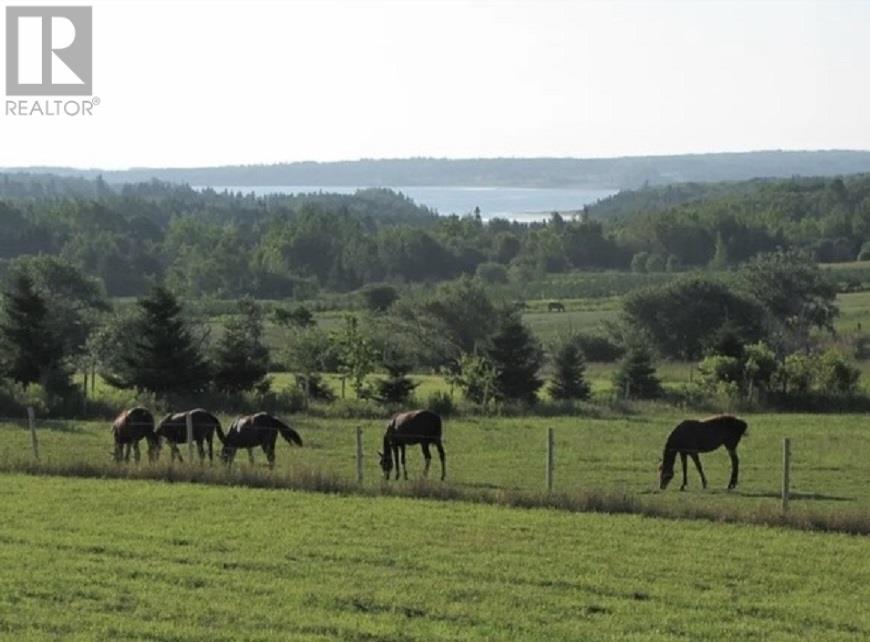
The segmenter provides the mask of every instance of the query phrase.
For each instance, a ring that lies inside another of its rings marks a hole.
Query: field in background
[[[870,634],[870,566],[862,562],[870,553],[870,539],[757,527],[506,508],[407,499],[338,497],[306,493],[127,481],[81,480],[2,475],[1,512],[16,518],[0,521],[0,632],[11,639],[232,641],[325,640],[533,640],[602,639],[623,641],[776,639],[785,641],[866,639]]]

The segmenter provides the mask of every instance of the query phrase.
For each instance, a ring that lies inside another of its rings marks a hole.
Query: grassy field
[[[151,641],[406,640],[784,640],[855,640],[870,637],[870,564],[870,539],[759,527],[519,509],[406,499],[344,497],[295,492],[128,481],[82,480],[1,475],[0,511],[11,518],[0,521],[0,637],[12,640]]]
[[[595,491],[629,497],[636,507],[660,514],[697,514],[752,522],[778,513],[781,476],[781,444],[784,436],[792,439],[793,460],[792,475],[792,513],[835,524],[870,523],[870,431],[864,415],[749,415],[750,433],[741,446],[741,485],[735,492],[725,490],[731,466],[724,450],[701,456],[711,487],[702,491],[696,471],[689,469],[689,491],[680,493],[677,482],[668,492],[658,492],[656,469],[667,433],[685,415],[657,410],[640,416],[529,418],[465,418],[445,422],[448,478],[447,487],[468,495],[477,492],[538,492],[544,488],[546,428],[553,427],[556,441],[555,490],[568,496]],[[364,430],[364,460],[366,487],[377,492],[381,482],[376,458],[386,421],[335,420],[296,416],[289,420],[306,442],[301,450],[279,441],[276,474],[302,471],[312,475],[327,475],[350,485],[355,479],[355,426]],[[106,422],[42,422],[38,433],[43,467],[73,469],[79,464],[94,464],[111,468],[111,439]],[[0,424],[0,470],[21,470],[32,458],[29,432],[20,424]],[[420,451],[414,447],[407,452],[411,480],[419,478],[423,464]],[[265,456],[258,452],[254,470],[264,471]],[[243,452],[236,461],[240,471],[250,467]],[[439,471],[437,455],[432,470]]]

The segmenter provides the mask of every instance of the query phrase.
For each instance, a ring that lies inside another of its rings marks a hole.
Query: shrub
[[[388,310],[399,297],[398,291],[392,285],[371,285],[363,290],[362,295],[367,308],[376,312],[384,312]]]
[[[608,337],[598,335],[578,333],[574,336],[574,340],[582,352],[587,361],[608,363],[615,362],[624,355],[625,351],[622,347]]]
[[[508,283],[508,272],[505,266],[501,264],[493,262],[486,262],[478,265],[475,273],[477,278],[482,282],[489,285],[498,284],[504,284]]]
[[[837,350],[828,350],[818,358],[816,366],[816,384],[820,392],[837,395],[850,395],[855,393],[860,376],[860,370],[848,362],[845,356]]]
[[[426,404],[426,408],[442,416],[451,416],[457,411],[452,397],[446,392],[438,390],[432,393],[428,398]]]

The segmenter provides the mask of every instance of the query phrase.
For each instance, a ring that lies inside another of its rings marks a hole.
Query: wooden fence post
[[[784,513],[788,511],[790,490],[790,438],[783,438],[783,460],[782,483],[782,510]]]
[[[194,458],[194,439],[193,420],[192,413],[188,412],[186,416],[186,437],[188,445],[189,462],[193,464]]]
[[[356,463],[357,483],[362,486],[363,483],[363,433],[362,428],[358,426],[356,429]]]
[[[552,492],[554,484],[554,467],[555,463],[554,454],[554,432],[553,428],[547,428],[547,447],[546,470],[546,477],[547,491]]]
[[[31,438],[33,453],[35,459],[39,460],[39,453],[35,422],[35,412],[33,407],[27,407],[27,411],[28,421]]]

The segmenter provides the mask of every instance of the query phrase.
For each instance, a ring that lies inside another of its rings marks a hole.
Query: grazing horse
[[[565,312],[565,305],[558,301],[552,301],[548,303],[548,312]]]
[[[130,460],[131,448],[137,463],[140,459],[139,441],[144,438],[147,440],[149,461],[155,461],[159,455],[159,438],[155,435],[154,418],[150,411],[142,407],[137,407],[123,412],[113,421],[112,430],[115,445],[114,450],[114,457],[117,462]]]
[[[203,444],[207,443],[209,461],[213,461],[213,440],[215,431],[220,429],[220,422],[215,416],[202,409],[196,409],[190,411],[172,414],[168,415],[161,420],[155,432],[159,438],[166,439],[171,449],[171,461],[176,460],[184,461],[177,444],[187,443],[187,416],[191,415],[193,426],[193,440],[196,442],[200,461],[204,461],[206,452]]]
[[[674,476],[674,466],[677,453],[681,457],[683,476],[681,491],[687,487],[687,456],[691,457],[700,475],[703,487],[708,487],[698,454],[713,451],[724,445],[730,456],[732,468],[728,489],[737,487],[739,462],[735,449],[748,428],[746,422],[731,415],[720,415],[701,420],[684,420],[670,434],[665,445],[662,463],[660,467],[660,487],[663,491]]]
[[[431,462],[430,445],[435,445],[441,461],[441,480],[445,480],[445,453],[442,442],[442,421],[440,416],[428,410],[420,410],[398,414],[392,417],[383,439],[383,452],[379,452],[380,462],[385,478],[389,479],[395,463],[395,478],[399,479],[400,465],[403,470],[405,480],[407,477],[405,451],[407,445],[420,444],[425,461],[424,477],[428,475]]]
[[[274,467],[276,442],[279,432],[286,441],[292,445],[302,446],[303,442],[298,433],[280,420],[264,412],[256,414],[237,418],[231,425],[226,434],[217,426],[217,435],[223,445],[221,456],[225,463],[231,464],[238,449],[243,448],[247,449],[251,465],[254,463],[252,448],[261,446],[266,455],[270,469]]]

